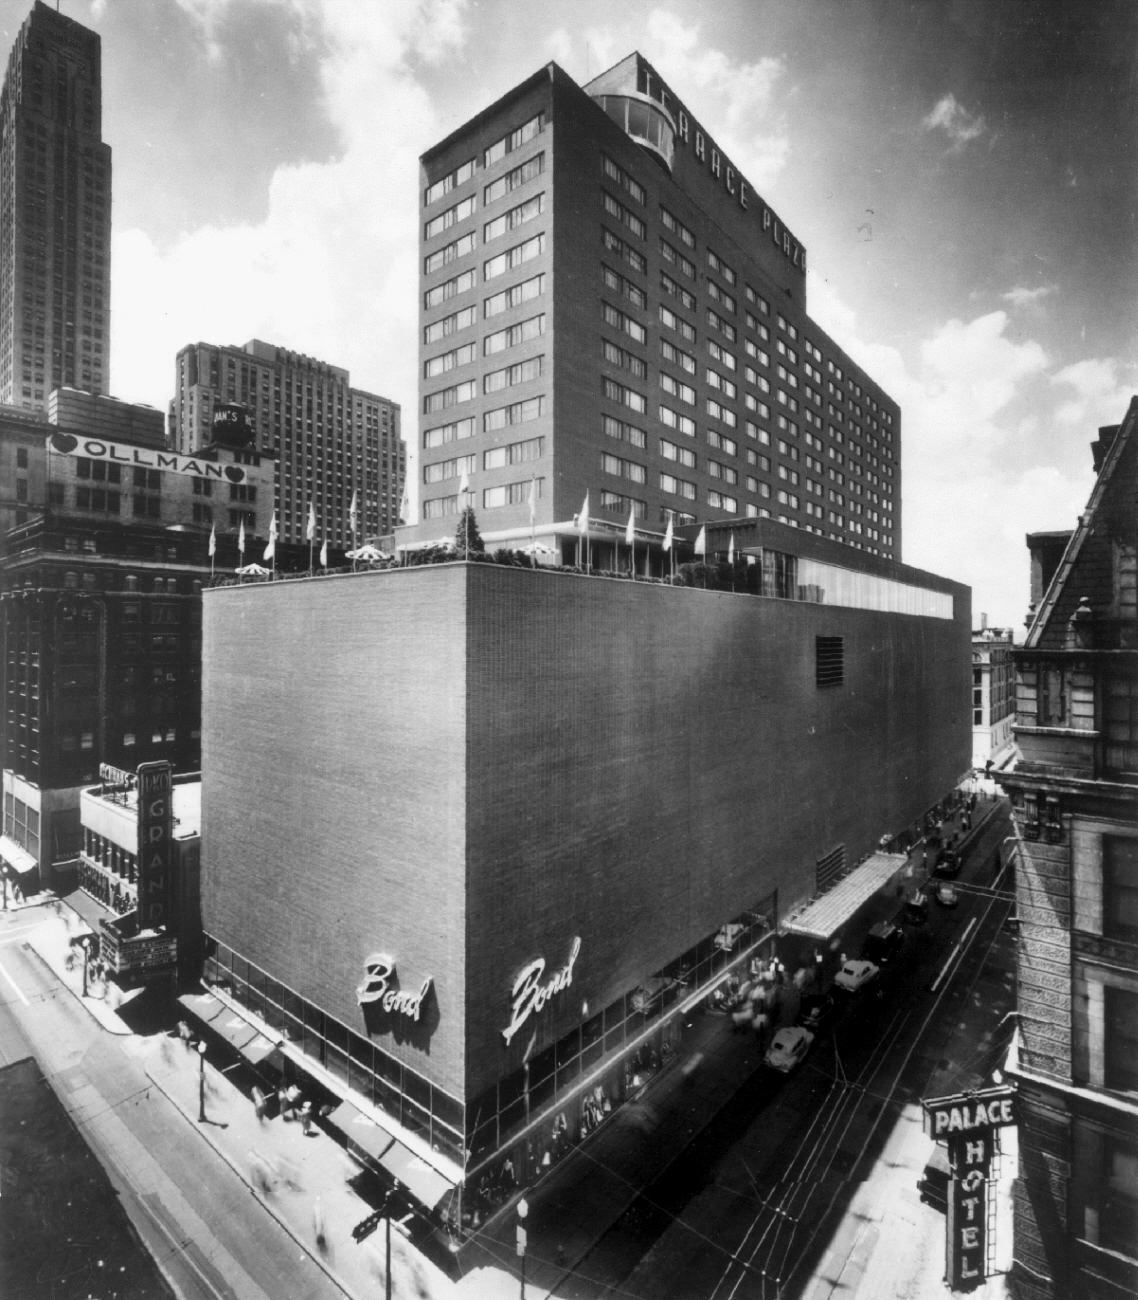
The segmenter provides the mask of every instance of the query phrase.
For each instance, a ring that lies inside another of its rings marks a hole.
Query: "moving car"
[[[764,1059],[766,1064],[772,1068],[783,1073],[788,1073],[802,1062],[814,1039],[814,1033],[799,1025],[778,1030],[774,1036]]]
[[[919,890],[912,894],[906,903],[904,910],[904,919],[911,924],[922,924],[928,920],[928,894]]]
[[[954,849],[942,849],[938,855],[933,874],[939,877],[954,877],[959,874],[961,865],[958,851]]]
[[[947,907],[957,907],[959,900],[959,894],[956,886],[949,881],[943,880],[936,884],[934,896],[939,905]]]
[[[829,1021],[836,1010],[832,993],[815,993],[806,995],[801,999],[797,1024],[814,1033]]]
[[[834,986],[848,993],[858,992],[874,982],[879,974],[879,967],[873,962],[862,959],[852,959],[846,961],[834,979]]]
[[[886,964],[899,953],[904,943],[904,934],[900,927],[890,922],[886,921],[873,925],[863,942],[861,955],[863,959],[870,961],[880,966]]]

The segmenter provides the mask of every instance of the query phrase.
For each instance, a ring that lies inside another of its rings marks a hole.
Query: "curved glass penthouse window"
[[[673,166],[675,126],[670,114],[658,103],[634,92],[620,95],[608,94],[597,97],[604,111],[634,140],[653,152],[671,172]]]

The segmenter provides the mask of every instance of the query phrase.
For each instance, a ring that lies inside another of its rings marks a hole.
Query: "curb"
[[[24,941],[24,947],[34,955],[60,984],[67,990],[99,1026],[107,1032],[117,1036],[131,1036],[132,1032],[113,1011],[106,1010],[105,1015],[100,1015],[89,998],[85,998],[56,968],[44,953],[29,939]],[[113,1016],[118,1025],[108,1023],[108,1019]]]
[[[205,1126],[199,1125],[190,1115],[177,1097],[165,1087],[162,1081],[147,1062],[144,1067],[146,1075],[182,1116],[239,1178],[255,1201],[280,1225],[289,1236],[326,1275],[348,1300],[356,1300],[356,1295],[346,1284],[320,1257],[318,1252],[313,1251],[309,1242],[301,1239],[290,1223],[280,1215],[267,1198],[259,1196],[246,1174],[225,1149],[212,1139]]]

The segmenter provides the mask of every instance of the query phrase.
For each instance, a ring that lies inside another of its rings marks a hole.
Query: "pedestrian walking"
[[[305,1100],[300,1111],[300,1117],[304,1136],[310,1136],[314,1135],[312,1127],[312,1105],[309,1100]]]

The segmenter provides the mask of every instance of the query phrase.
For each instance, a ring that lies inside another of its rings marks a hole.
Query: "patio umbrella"
[[[354,550],[346,553],[346,558],[355,561],[378,562],[392,559],[391,555],[370,544],[366,544]]]
[[[251,563],[244,566],[238,567],[235,571],[238,575],[245,576],[268,576],[270,570],[256,563]]]

